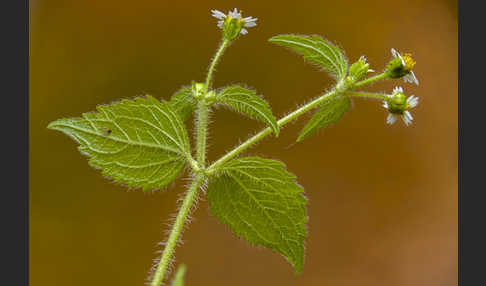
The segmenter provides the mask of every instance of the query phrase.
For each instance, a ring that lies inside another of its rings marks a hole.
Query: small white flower
[[[405,95],[403,93],[403,88],[397,85],[394,89],[392,94],[387,97],[390,99],[383,101],[383,107],[387,109],[389,113],[386,120],[387,124],[391,125],[395,123],[399,117],[401,117],[406,126],[410,125],[414,119],[408,110],[417,106],[418,104],[418,98],[412,95],[405,99]]]
[[[239,13],[237,8],[233,8],[235,9],[232,11],[228,11],[228,14],[224,14],[224,13],[218,10],[211,10],[212,14],[212,16],[218,19],[219,19],[218,24],[217,26],[223,30],[223,26],[224,22],[227,18],[231,19],[235,19],[241,24],[240,28],[241,26],[240,34],[247,34],[248,32],[245,28],[253,27],[257,25],[256,22],[258,20],[257,18],[249,17],[242,18],[241,10]]]
[[[409,69],[409,73],[407,74],[403,77],[405,82],[416,83],[414,84],[419,85],[419,83],[417,79],[412,70],[413,66],[415,63],[409,54],[405,54],[406,59],[403,58],[399,52],[398,52],[393,48],[391,48],[391,52],[394,57],[395,58],[399,58],[401,61],[405,69]]]

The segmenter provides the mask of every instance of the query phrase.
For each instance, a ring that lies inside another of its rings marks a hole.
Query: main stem
[[[206,101],[203,97],[198,104],[198,109],[197,132],[197,161],[200,168],[204,169],[206,160],[205,158],[206,152],[207,131],[208,119],[208,108],[206,104]]]
[[[219,59],[228,45],[230,41],[225,39],[220,46],[210,65],[206,79],[204,90],[204,96],[199,100],[198,105],[197,138],[197,167],[193,161],[194,160],[189,160],[196,174],[192,181],[191,185],[186,194],[183,202],[171,231],[165,248],[163,252],[150,286],[159,286],[162,282],[168,266],[173,255],[178,240],[195,199],[197,197],[197,193],[207,176],[204,172],[205,168],[205,160],[207,135],[208,115],[208,108],[205,97],[210,88],[210,85],[215,67]]]
[[[190,212],[192,206],[196,197],[197,197],[197,193],[205,178],[202,174],[197,174],[192,183],[186,195],[179,211],[175,222],[173,226],[167,242],[166,246],[164,250],[160,261],[156,270],[152,281],[150,286],[159,286],[163,280],[175,248],[180,235],[183,229],[184,224]]]

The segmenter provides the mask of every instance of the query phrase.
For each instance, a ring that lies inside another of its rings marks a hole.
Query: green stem
[[[207,132],[208,118],[208,107],[204,97],[198,102],[198,110],[197,133],[197,160],[200,168],[205,168],[205,164],[206,160],[205,158],[206,152]]]
[[[186,194],[183,202],[179,211],[175,222],[173,226],[166,245],[158,265],[151,283],[151,286],[159,286],[163,280],[168,266],[171,260],[180,235],[183,229],[184,224],[190,212],[192,206],[197,195],[199,189],[205,179],[204,175],[198,174],[193,180],[191,185]]]
[[[170,261],[172,258],[176,245],[183,228],[185,222],[196,197],[199,189],[207,177],[204,173],[199,170],[204,170],[205,166],[206,143],[208,118],[208,108],[205,97],[209,89],[214,69],[219,59],[230,42],[229,40],[224,40],[220,46],[210,65],[205,84],[204,96],[199,100],[198,105],[197,139],[197,163],[189,156],[187,158],[193,170],[197,173],[190,186],[179,211],[175,222],[171,230],[167,243],[165,247],[151,283],[151,286],[159,286],[162,282]]]
[[[230,40],[226,39],[225,38],[219,47],[210,65],[206,79],[205,83],[206,93],[210,88],[210,86],[214,69],[219,59],[222,55],[225,49],[228,45],[230,42]]]
[[[211,175],[216,172],[221,165],[233,158],[256,143],[264,138],[268,135],[272,133],[272,129],[269,127],[267,127],[225,155],[208,167],[207,172],[208,175]],[[301,107],[277,121],[279,128],[282,127],[323,103],[324,102],[332,98],[345,91],[337,92],[335,89],[317,98],[312,101]]]
[[[346,95],[351,96],[358,97],[373,98],[377,99],[384,100],[388,99],[387,95],[378,93],[359,92],[358,92],[347,92]]]
[[[354,88],[360,87],[367,84],[380,80],[382,80],[388,78],[388,74],[385,72],[381,74],[379,74],[377,75],[364,80],[354,84],[353,87]]]
[[[335,89],[317,98],[284,117],[277,122],[279,128],[284,126],[290,122],[330,99],[342,93],[347,93],[349,89],[359,87],[375,81],[389,78],[385,72],[357,83],[349,87],[344,86],[342,81],[338,82]],[[271,129],[267,127],[225,155],[223,156],[207,168],[207,174],[211,175],[218,171],[219,167],[256,143],[272,133]],[[351,95],[363,95],[366,93],[355,93],[351,92]],[[375,98],[378,95],[373,94]],[[366,94],[371,95],[371,92]]]

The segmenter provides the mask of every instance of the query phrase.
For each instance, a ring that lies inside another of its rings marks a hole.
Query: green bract
[[[349,69],[349,74],[352,78],[354,81],[363,79],[365,77],[369,70],[369,65],[370,64],[366,63],[366,59],[363,55],[359,60],[352,64]]]
[[[250,243],[256,245],[263,245],[280,253],[293,265],[296,272],[300,273],[303,267],[304,251],[304,239],[307,235],[305,224],[308,220],[305,206],[307,201],[303,194],[303,189],[295,181],[296,177],[286,171],[283,162],[255,157],[247,157],[233,160],[224,165],[219,174],[210,180],[207,193],[211,213],[218,218],[220,222],[229,226],[236,236],[245,238]]]
[[[328,72],[335,76],[339,80],[343,79],[346,75],[348,68],[348,62],[342,51],[337,47],[328,41],[316,35],[309,36],[297,35],[278,35],[269,39],[269,41],[292,49],[297,52],[303,55],[305,59],[318,65]]]
[[[98,112],[84,113],[82,117],[62,119],[50,123],[48,128],[59,130],[70,136],[80,144],[79,148],[80,152],[90,157],[89,164],[102,170],[103,175],[113,178],[115,181],[126,184],[131,188],[141,187],[144,191],[157,188],[163,188],[178,176],[186,164],[186,158],[189,154],[189,142],[185,128],[173,107],[166,102],[161,102],[150,96],[146,98],[137,98],[133,100],[125,100],[109,105],[101,105],[97,107]]]

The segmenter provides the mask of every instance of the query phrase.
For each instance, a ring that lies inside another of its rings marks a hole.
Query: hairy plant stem
[[[384,72],[382,73],[364,80],[354,84],[353,87],[354,88],[360,87],[362,86],[376,81],[385,79],[389,77],[388,74],[389,73]]]
[[[348,93],[348,90],[360,86],[379,80],[387,78],[386,72],[375,76],[349,86],[343,86],[344,79],[337,83],[336,88],[317,98],[306,104],[277,121],[279,128],[284,126],[294,120],[328,100],[343,93]],[[222,165],[250,147],[267,136],[272,133],[271,127],[267,127],[232,150],[209,166],[206,171],[209,176],[217,172],[219,168]]]
[[[243,143],[238,146],[234,149],[223,156],[207,168],[207,174],[211,175],[218,171],[218,168],[223,164],[236,156],[256,143],[264,138],[268,135],[272,133],[272,129],[269,127],[267,127]],[[305,105],[301,107],[277,121],[279,128],[284,126],[290,122],[297,118],[316,107],[325,101],[339,94],[336,90],[333,90],[317,98]]]
[[[388,96],[384,94],[380,93],[376,93],[360,92],[347,92],[346,95],[356,97],[375,98],[375,99],[384,100],[388,99]]]
[[[210,88],[213,73],[216,65],[230,41],[225,39],[221,44],[212,60],[208,72],[204,88],[204,95],[198,102],[197,139],[197,163],[189,156],[188,160],[193,170],[196,174],[192,181],[177,215],[176,220],[171,230],[167,243],[165,247],[150,286],[159,286],[163,280],[169,264],[171,260],[178,240],[198,192],[201,186],[207,178],[205,171],[207,133],[208,119],[208,106],[206,100],[206,96]]]
[[[207,92],[210,88],[211,81],[212,79],[212,75],[214,71],[215,67],[218,62],[219,59],[222,55],[227,46],[229,45],[230,41],[231,40],[226,39],[225,38],[219,47],[213,59],[209,68],[205,83],[205,91]]]
[[[203,183],[205,179],[205,175],[198,173],[193,180],[189,188],[182,204],[178,213],[174,224],[171,231],[167,242],[151,283],[151,286],[159,286],[163,280],[176,246],[180,235],[183,229],[184,224],[189,214],[200,187]]]
[[[197,160],[199,167],[204,170],[206,161],[205,157],[206,153],[207,132],[208,118],[208,107],[205,98],[202,98],[198,104],[198,108],[197,131]]]

